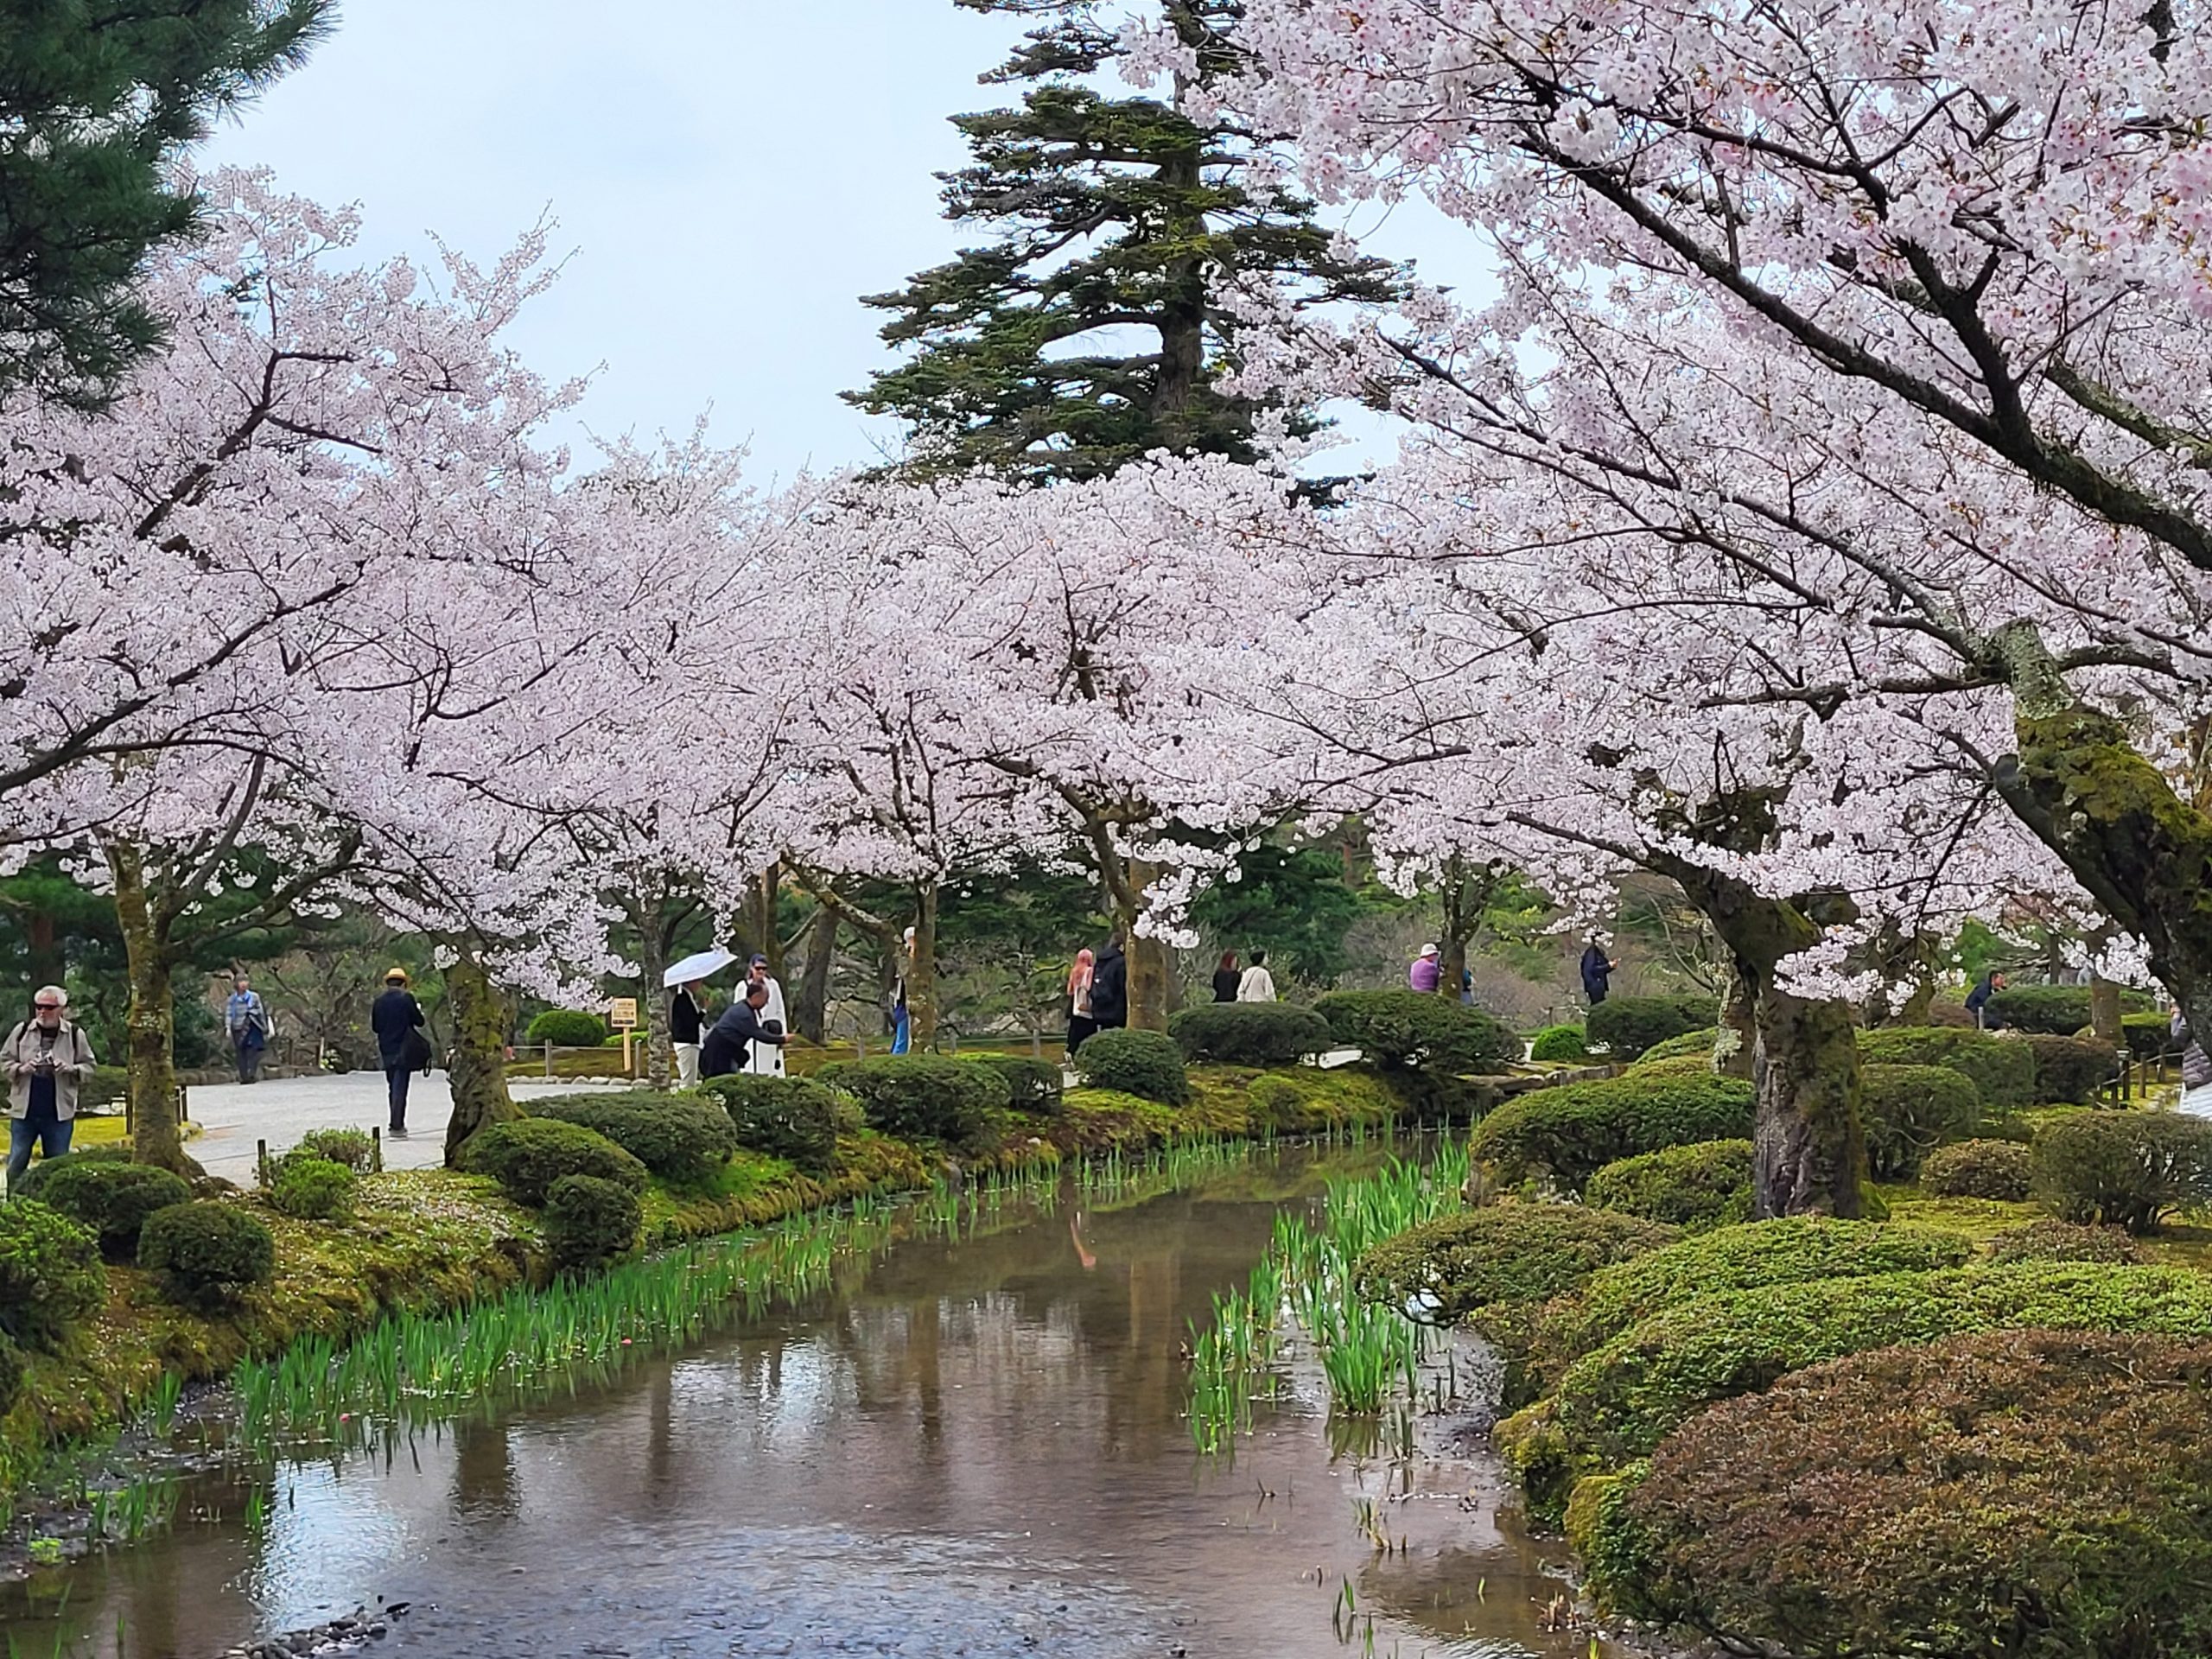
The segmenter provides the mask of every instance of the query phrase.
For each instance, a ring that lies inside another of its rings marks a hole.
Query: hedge
[[[2122,1033],[2132,1060],[2152,1060],[2179,1052],[2179,1046],[2171,1034],[2170,1016],[2163,1014],[2145,1013],[2122,1015]]]
[[[351,1216],[358,1179],[348,1166],[310,1153],[294,1152],[278,1160],[272,1168],[269,1200],[279,1211],[302,1220],[340,1220]]]
[[[462,1164],[468,1172],[493,1176],[513,1201],[531,1208],[542,1208],[551,1185],[565,1174],[588,1174],[617,1182],[641,1192],[648,1182],[647,1170],[639,1160],[602,1135],[584,1126],[549,1118],[527,1117],[488,1126],[463,1143]]]
[[[1328,1022],[1314,1009],[1286,1003],[1197,1003],[1170,1016],[1169,1029],[1187,1061],[1270,1067],[1292,1065],[1331,1048],[1334,1040]]]
[[[2057,1035],[2029,1035],[2020,1038],[2035,1056],[2035,1104],[2094,1103],[2101,1086],[2116,1077],[2120,1070],[2120,1055],[2111,1045],[2094,1039]]]
[[[1586,1033],[1592,1048],[1605,1048],[1615,1061],[1633,1060],[1665,1039],[1715,1027],[1716,1001],[1712,995],[1700,995],[1611,998],[1592,1007],[1586,1017]]]
[[[2092,991],[2087,986],[2020,985],[1995,993],[1988,1006],[2005,1027],[2022,1033],[2070,1037],[2089,1029],[2094,1024]],[[2142,992],[2123,989],[2119,993],[2124,1020],[2129,1013],[2148,1012],[2152,1001]]]
[[[1404,990],[1330,992],[1313,1005],[1339,1045],[1358,1048],[1368,1063],[1382,1072],[1416,1071],[1451,1076],[1495,1074],[1506,1071],[1522,1052],[1518,1037],[1508,1027],[1484,1011],[1444,996]]]
[[[1643,1077],[1629,1075],[1535,1090],[1507,1101],[1476,1126],[1470,1137],[1470,1153],[1509,1184],[1546,1174],[1568,1190],[1578,1190],[1604,1166],[1636,1154],[1698,1141],[1749,1137],[1752,1127],[1753,1090],[1747,1081],[1709,1076]]]
[[[2026,1261],[2072,1262],[2138,1264],[2144,1259],[2129,1235],[2117,1227],[2077,1224],[2048,1217],[1999,1234],[1989,1242],[1988,1258],[1996,1262]]]
[[[1669,1037],[1646,1048],[1633,1064],[1642,1066],[1672,1058],[1693,1057],[1710,1063],[1717,1046],[1719,1033],[1718,1027],[1707,1026]]]
[[[173,1205],[154,1213],[143,1224],[137,1252],[137,1265],[153,1276],[162,1294],[174,1302],[205,1311],[221,1308],[250,1287],[267,1282],[274,1276],[275,1242],[269,1227],[238,1205],[217,1201],[190,1201]]]
[[[1924,1190],[1935,1195],[2019,1203],[2029,1197],[2033,1166],[2028,1147],[2010,1141],[1975,1139],[1942,1147],[1930,1154],[1923,1166],[1919,1179]]]
[[[642,1219],[642,1208],[636,1192],[620,1182],[585,1174],[568,1174],[555,1181],[548,1191],[542,1219],[551,1266],[557,1271],[578,1272],[594,1269],[628,1252],[636,1243]]]
[[[107,1281],[95,1232],[36,1199],[13,1198],[0,1206],[0,1329],[12,1343],[50,1351],[61,1346],[70,1332],[105,1306]],[[12,1403],[13,1387],[0,1388],[0,1412]]]
[[[1674,1229],[1619,1213],[1568,1205],[1504,1203],[1451,1214],[1418,1225],[1370,1249],[1353,1265],[1353,1283],[1360,1296],[1402,1312],[1414,1307],[1426,1323],[1452,1323],[1494,1304],[1544,1300],[1578,1286],[1599,1269],[1662,1246],[1678,1236]]]
[[[990,1135],[992,1113],[1007,1110],[1012,1095],[1005,1077],[996,1071],[941,1057],[912,1054],[835,1062],[813,1074],[817,1082],[848,1095],[858,1103],[868,1124],[881,1132],[907,1139],[934,1140],[964,1150],[982,1146]]]
[[[2212,1120],[2161,1111],[2130,1110],[2076,1113],[2042,1128],[2032,1143],[2033,1195],[2062,1219],[2079,1223],[2104,1222],[2139,1234],[2153,1232],[2173,1211],[2212,1206]]]
[[[1008,1085],[1011,1109],[1039,1116],[1056,1116],[1062,1108],[1065,1076],[1059,1063],[1028,1056],[984,1052],[962,1056],[967,1062],[988,1067],[1004,1078]]]
[[[1754,1210],[1754,1146],[1747,1138],[1691,1143],[1637,1155],[1606,1165],[1595,1173],[1586,1185],[1583,1200],[1589,1205],[1692,1230],[1750,1221]]]
[[[1164,1033],[1118,1028],[1098,1032],[1083,1043],[1073,1058],[1076,1069],[1086,1086],[1129,1094],[1165,1105],[1179,1106],[1187,1103],[1191,1094],[1182,1052],[1175,1039]]]
[[[696,1183],[709,1178],[737,1148],[739,1143],[729,1114],[720,1098],[693,1093],[628,1090],[564,1096],[528,1102],[526,1109],[531,1116],[578,1125],[599,1133],[638,1160],[652,1174],[676,1183]]]
[[[540,1046],[550,1043],[556,1046],[594,1047],[602,1046],[608,1032],[601,1015],[582,1011],[549,1008],[533,1018],[526,1029],[525,1040],[528,1045]]]
[[[1980,1124],[1980,1098],[1974,1084],[1962,1073],[1946,1065],[1871,1064],[1862,1065],[1862,1115],[1870,1177],[1878,1181],[1914,1181],[1928,1154],[1941,1146],[1971,1137]]]
[[[1999,1116],[2035,1103],[2034,1052],[2024,1042],[1974,1030],[1930,1027],[1907,1027],[1859,1032],[1859,1045],[1862,1063],[1947,1066],[1969,1077],[1975,1084],[1985,1112]]]
[[[331,1128],[311,1131],[302,1136],[293,1150],[343,1164],[358,1174],[370,1173],[375,1155],[375,1143],[368,1130],[348,1128]]]
[[[842,1116],[838,1096],[817,1081],[808,1078],[735,1073],[706,1081],[703,1089],[723,1103],[738,1146],[786,1160],[799,1168],[816,1174],[828,1170],[836,1160]],[[854,1113],[854,1127],[859,1126],[859,1115]]]
[[[156,1166],[115,1160],[85,1158],[72,1155],[51,1160],[33,1191],[38,1200],[91,1230],[111,1261],[130,1261],[136,1255],[144,1222],[157,1211],[186,1202],[193,1194],[183,1177]]]
[[[1532,1062],[1577,1061],[1587,1058],[1587,1046],[1585,1029],[1580,1025],[1560,1024],[1544,1027],[1535,1033],[1530,1045],[1529,1058]]]
[[[1596,1590],[1611,1609],[1656,1625],[1685,1625],[1737,1649],[1771,1647],[1802,1654],[2037,1655],[2056,1659],[2200,1659],[2212,1646],[2212,1344],[2143,1336],[2011,1330],[1861,1355],[1807,1370],[1761,1395],[1715,1408],[1670,1438],[1639,1474],[1602,1492],[1580,1535]]]

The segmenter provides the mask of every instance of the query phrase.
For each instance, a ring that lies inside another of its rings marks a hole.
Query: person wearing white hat
[[[1438,991],[1440,981],[1440,946],[1433,943],[1424,944],[1410,965],[1408,972],[1408,987],[1414,992],[1433,995]]]

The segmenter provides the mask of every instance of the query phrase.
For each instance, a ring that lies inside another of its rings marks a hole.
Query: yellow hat
[[[385,976],[385,982],[388,984],[406,984],[410,979],[406,970],[402,967],[396,965],[390,969]]]

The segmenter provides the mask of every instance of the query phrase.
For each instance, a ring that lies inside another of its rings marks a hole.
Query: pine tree
[[[955,0],[967,10],[1050,16],[986,82],[1026,84],[1020,106],[952,118],[970,147],[972,164],[941,176],[948,219],[990,230],[994,238],[863,302],[893,315],[880,337],[912,355],[846,398],[861,409],[902,416],[912,428],[906,471],[924,477],[982,467],[1032,480],[1096,477],[1154,448],[1250,458],[1260,408],[1219,388],[1236,357],[1236,326],[1209,295],[1209,281],[1225,274],[1271,278],[1305,302],[1381,302],[1393,293],[1399,272],[1383,261],[1338,255],[1309,202],[1253,168],[1258,145],[1249,134],[1198,126],[1169,101],[1099,92],[1122,52],[1115,29],[1098,22],[1090,0]],[[1228,39],[1242,0],[1166,0],[1164,16],[1194,56],[1200,85],[1230,73],[1236,60]],[[1293,433],[1314,429],[1310,413],[1288,411]]]
[[[296,64],[327,27],[332,0],[144,0],[124,8],[94,8],[83,0],[13,0],[0,31],[0,395],[19,387],[79,407],[99,407],[111,397],[122,376],[162,338],[159,321],[137,296],[136,282],[150,249],[192,231],[199,205],[170,188],[166,171],[180,149],[204,136],[213,116],[232,108]]]

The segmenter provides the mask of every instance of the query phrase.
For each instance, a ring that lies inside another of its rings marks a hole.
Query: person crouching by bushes
[[[779,1022],[764,1019],[762,1012],[768,1004],[769,988],[765,979],[747,982],[741,999],[734,1001],[707,1033],[701,1047],[701,1074],[708,1078],[733,1075],[753,1069],[758,1054],[775,1054],[788,1040]]]
[[[2183,1082],[2182,1110],[2193,1115],[2212,1116],[2212,1058],[2201,1040],[2193,1039],[2178,1003],[2171,1012],[2170,1033],[2183,1047],[2181,1067]]]
[[[1440,948],[1432,943],[1424,944],[1408,968],[1408,988],[1415,993],[1432,995],[1438,992],[1441,980]]]
[[[1071,1058],[1084,1040],[1096,1030],[1096,1024],[1092,1015],[1092,989],[1095,964],[1095,955],[1088,947],[1078,950],[1068,979],[1069,1013],[1065,1052]]]
[[[427,1039],[421,1033],[426,1020],[420,1003],[408,988],[409,976],[404,969],[394,965],[385,976],[385,988],[372,1005],[370,1025],[378,1044],[380,1063],[387,1078],[389,1116],[387,1134],[393,1138],[406,1138],[405,1116],[410,1080],[415,1071],[427,1065],[431,1056]]]
[[[35,1144],[49,1160],[69,1152],[80,1081],[95,1064],[91,1045],[80,1028],[66,1018],[67,995],[60,987],[48,985],[35,992],[33,1019],[17,1024],[6,1039],[5,1059],[10,1087],[11,1138],[6,1175],[11,1193],[30,1162]]]
[[[1988,1032],[2002,1029],[2003,1021],[1990,1006],[1992,997],[2006,988],[2007,980],[2002,973],[1993,971],[1985,975],[1969,992],[1963,1005],[1974,1017],[1977,1027]]]

